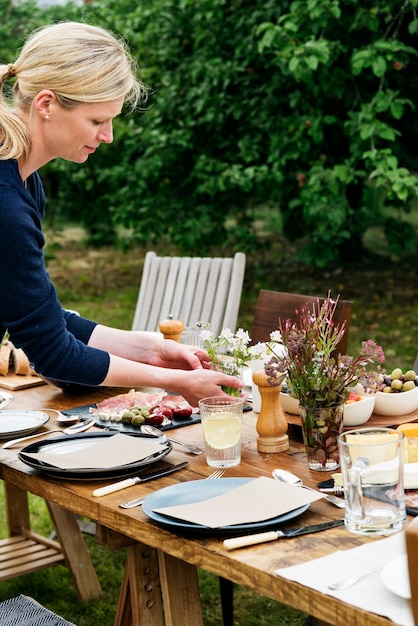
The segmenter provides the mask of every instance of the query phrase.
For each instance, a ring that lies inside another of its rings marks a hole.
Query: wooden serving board
[[[25,375],[9,374],[6,376],[0,376],[0,387],[11,391],[15,391],[32,387],[40,385],[46,384],[44,380],[38,376],[34,375]]]
[[[414,422],[418,421],[418,409],[406,415],[392,416],[386,416],[378,415],[373,413],[369,420],[361,426],[355,427],[347,427],[346,430],[359,428],[380,427],[388,428],[393,426],[397,426],[404,423]],[[297,426],[301,427],[301,416],[288,413],[283,411],[285,417],[289,425]]]

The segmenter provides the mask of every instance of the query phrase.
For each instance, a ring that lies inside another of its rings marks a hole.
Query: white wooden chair
[[[246,258],[244,253],[238,252],[232,257],[160,257],[151,251],[146,254],[132,330],[157,332],[160,321],[172,314],[175,319],[181,319],[186,326],[192,326],[202,320],[210,323],[212,332],[216,335],[224,328],[228,328],[235,332],[244,277]]]

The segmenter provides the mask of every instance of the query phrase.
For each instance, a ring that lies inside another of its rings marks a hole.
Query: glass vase
[[[217,362],[211,362],[211,369],[222,372],[229,375],[239,377],[242,381],[243,377],[243,370],[244,368],[237,365],[233,358],[227,355],[217,355]],[[241,394],[241,389],[231,387],[223,385],[222,386],[223,391],[229,395],[239,397]]]
[[[340,467],[338,444],[338,438],[342,431],[343,425],[344,403],[342,403],[334,406],[324,407],[300,407],[303,437],[309,469],[317,471],[333,471]]]

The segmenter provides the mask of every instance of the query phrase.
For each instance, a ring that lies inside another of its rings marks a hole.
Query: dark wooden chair
[[[298,316],[296,311],[307,304],[311,307],[317,306],[318,299],[321,304],[325,301],[325,297],[312,296],[267,290],[260,290],[252,327],[251,338],[253,344],[260,342],[268,341],[270,337],[270,333],[278,328],[278,321],[280,317],[283,320],[290,319],[297,322]],[[352,309],[352,301],[339,300],[334,317],[334,322],[338,324],[346,323],[346,329],[343,338],[340,343],[338,349],[341,354],[347,354],[348,335]]]

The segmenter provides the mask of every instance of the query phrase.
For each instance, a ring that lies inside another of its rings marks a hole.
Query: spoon
[[[167,440],[183,447],[190,453],[195,455],[199,455],[203,453],[203,450],[196,446],[167,437],[163,432],[149,424],[143,424],[140,429],[143,433],[151,435],[158,437],[163,440]]]
[[[60,414],[58,418],[56,419],[56,423],[62,425],[71,425],[75,424],[81,420],[82,419],[80,415],[72,414],[70,415]]]
[[[273,478],[282,482],[290,484],[310,490],[318,493],[317,490],[303,484],[303,481],[299,477],[292,473],[288,471],[281,469],[276,469],[272,471]],[[324,498],[336,506],[340,508],[345,508],[345,504],[343,500],[335,496],[327,494]]]
[[[52,430],[47,432],[43,431],[35,434],[20,438],[10,440],[4,444],[3,444],[2,448],[5,449],[9,448],[17,444],[42,436],[46,436],[52,433],[73,434],[86,431],[90,428],[95,425],[95,420],[92,418],[81,423],[71,426],[62,430]]]
[[[59,411],[54,409],[46,408],[40,409],[34,409],[48,413],[52,412],[57,415],[56,422],[59,425],[71,425],[76,423],[83,418],[79,415],[74,414],[66,415]]]

